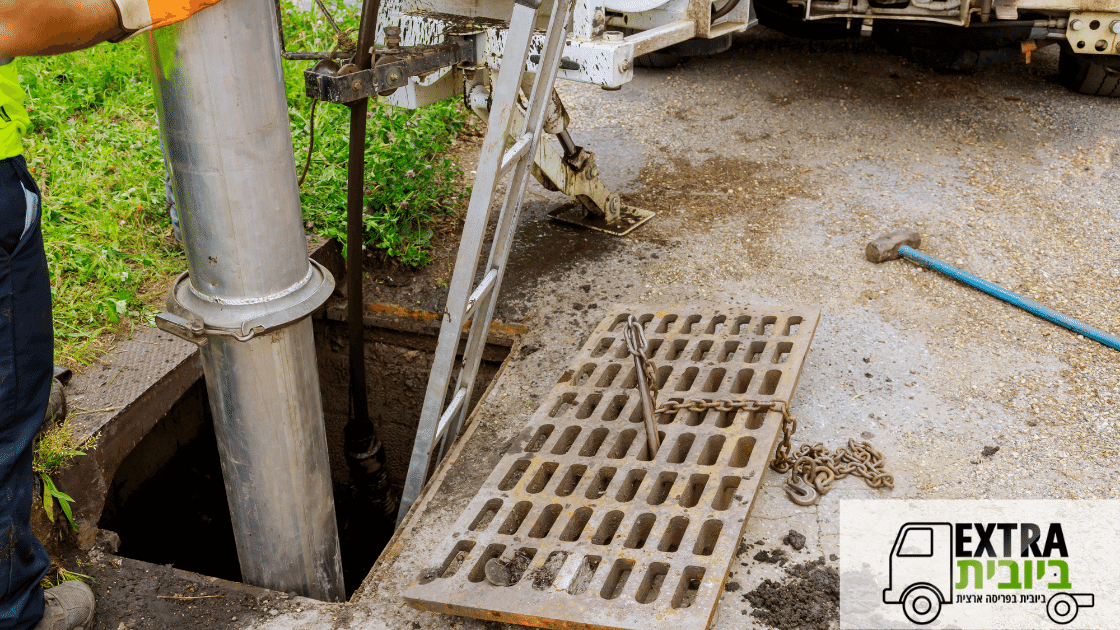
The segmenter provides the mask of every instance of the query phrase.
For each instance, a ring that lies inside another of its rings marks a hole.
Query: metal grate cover
[[[657,417],[663,445],[651,462],[645,440],[636,374],[622,334],[628,314],[634,313],[643,324],[661,390],[656,403],[697,399],[780,401],[789,403],[819,318],[819,308],[779,307],[694,308],[675,306],[616,307],[600,324],[433,555],[429,566],[403,595],[410,604],[421,609],[549,628],[704,629],[709,625],[760,482],[781,428],[780,412],[685,412]],[[512,586],[496,586],[486,579],[485,565],[492,557],[504,561]]]

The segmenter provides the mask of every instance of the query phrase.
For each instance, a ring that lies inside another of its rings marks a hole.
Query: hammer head
[[[920,234],[915,230],[899,230],[886,235],[869,243],[866,248],[866,257],[869,262],[878,263],[899,259],[899,248],[904,245],[917,249],[920,245]]]

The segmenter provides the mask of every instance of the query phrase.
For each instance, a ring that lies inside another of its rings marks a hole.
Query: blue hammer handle
[[[1049,321],[1100,343],[1112,349],[1120,351],[1120,338],[1056,311],[1037,302],[1013,292],[924,254],[913,248],[905,245],[897,249],[900,256],[924,267],[930,268]]]

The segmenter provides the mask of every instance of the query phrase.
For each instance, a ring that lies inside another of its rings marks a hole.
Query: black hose
[[[714,10],[711,16],[711,20],[712,22],[726,15],[739,4],[740,0],[729,0],[719,10]]]

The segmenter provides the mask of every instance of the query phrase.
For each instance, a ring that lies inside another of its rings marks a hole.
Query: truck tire
[[[941,599],[936,590],[928,586],[923,585],[914,587],[906,593],[902,601],[903,611],[908,620],[917,625],[927,625],[936,619],[940,612],[941,606]]]
[[[1062,83],[1071,90],[1083,94],[1116,98],[1120,96],[1120,68],[1110,67],[1090,60],[1088,56],[1075,53],[1067,47],[1063,46],[1060,54],[1059,65],[1059,75]]]

